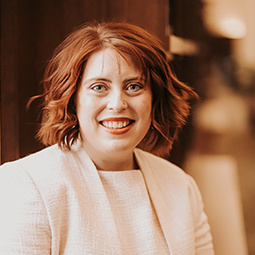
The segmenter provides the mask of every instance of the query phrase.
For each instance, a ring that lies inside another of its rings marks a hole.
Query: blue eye
[[[138,84],[132,84],[128,86],[127,89],[127,90],[136,92],[137,91],[138,91],[143,88],[142,87],[142,86]]]
[[[99,92],[105,91],[106,89],[107,88],[103,85],[96,85],[92,87],[93,90]]]

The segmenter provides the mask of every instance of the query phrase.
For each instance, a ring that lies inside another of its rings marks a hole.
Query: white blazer
[[[70,255],[89,254],[103,255],[114,254],[118,255],[124,254],[121,250],[121,245],[110,206],[96,167],[78,142],[71,151],[59,149],[57,145],[52,146],[22,159],[2,165],[0,169],[0,254],[4,255],[23,254],[53,255],[66,254]],[[142,172],[153,204],[168,245],[171,255],[187,255],[200,254],[209,255],[213,254],[212,240],[206,215],[203,210],[203,205],[199,191],[193,179],[176,166],[165,160],[136,148],[135,155]]]

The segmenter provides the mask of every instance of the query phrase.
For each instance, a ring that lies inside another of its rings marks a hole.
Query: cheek
[[[77,97],[77,116],[78,120],[81,125],[86,126],[94,124],[97,122],[98,117],[103,108],[103,105],[101,101],[88,95],[79,95],[81,96]]]
[[[88,113],[90,113],[91,112],[89,108],[91,107],[89,103],[87,98],[83,94],[79,94],[81,95],[77,96],[77,107],[76,105],[77,113],[78,121],[81,123],[83,123],[85,119],[89,118],[88,117]]]
[[[83,111],[87,112],[87,108],[88,109],[93,107],[93,99],[92,101],[91,96],[87,95],[89,94],[84,92],[86,91],[81,90],[77,96],[77,111],[81,112]]]
[[[151,118],[152,105],[152,101],[151,97],[146,97],[146,98],[140,101],[140,102],[139,108],[136,108],[141,110],[139,110],[145,118],[146,115],[147,118]]]

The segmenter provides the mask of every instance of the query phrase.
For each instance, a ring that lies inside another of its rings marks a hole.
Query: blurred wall
[[[174,145],[175,149],[169,159],[182,166],[186,171],[194,176],[203,194],[209,221],[212,226],[216,255],[225,254],[255,254],[255,207],[254,203],[255,197],[255,71],[255,44],[254,29],[255,19],[254,12],[255,4],[254,0],[195,0],[191,1],[181,0],[170,0],[170,20],[171,30],[178,39],[179,44],[176,46],[177,40],[170,40],[170,51],[173,55],[173,64],[178,77],[194,88],[200,96],[200,100],[193,105],[192,113],[187,126],[183,129],[179,141]]]

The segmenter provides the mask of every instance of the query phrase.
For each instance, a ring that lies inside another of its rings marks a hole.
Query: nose
[[[128,106],[122,91],[114,91],[116,92],[112,92],[110,96],[109,94],[109,99],[108,104],[107,106],[109,110],[112,110],[116,112],[120,112],[126,109]]]

